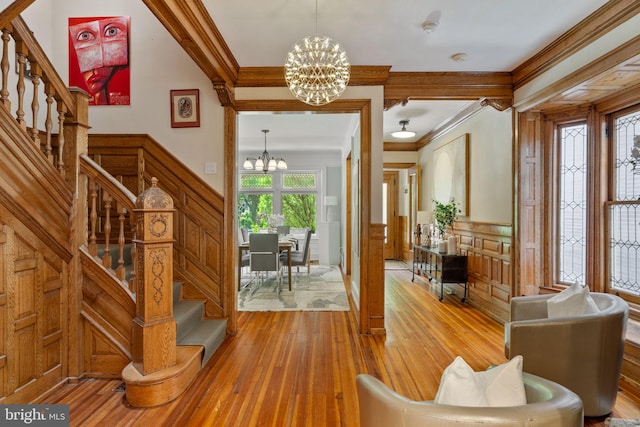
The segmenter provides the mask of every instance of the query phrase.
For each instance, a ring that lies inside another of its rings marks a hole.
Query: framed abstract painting
[[[170,93],[171,115],[171,128],[196,127],[200,126],[199,89],[190,89],[188,90],[171,90]]]

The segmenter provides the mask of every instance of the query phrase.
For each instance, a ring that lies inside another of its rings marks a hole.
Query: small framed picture
[[[200,127],[199,96],[199,89],[190,89],[188,90],[170,90],[171,112],[171,128],[192,127]]]

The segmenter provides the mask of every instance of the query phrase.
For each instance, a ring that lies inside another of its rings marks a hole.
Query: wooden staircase
[[[126,382],[128,403],[134,406],[156,406],[174,399],[185,390],[227,335],[227,319],[234,314],[233,295],[225,289],[223,254],[225,243],[221,225],[224,221],[224,199],[148,136],[132,136],[140,140],[132,145],[131,135],[108,135],[89,148],[88,94],[66,86],[19,14],[21,9],[6,9],[0,14],[3,36],[0,109],[0,254],[4,260],[0,284],[0,313],[7,323],[0,330],[0,376],[6,379],[0,388],[0,399],[4,404],[33,402],[67,382],[91,378],[121,378]],[[142,196],[151,189],[156,193],[146,204]],[[166,209],[155,209],[159,194]],[[26,63],[31,64],[29,80],[25,75]],[[16,70],[8,58],[17,55]]]
[[[203,346],[202,366],[204,366],[224,340],[226,336],[226,331],[227,323],[225,319],[203,319],[205,305],[203,301],[192,301],[181,299],[181,292],[183,285],[183,281],[174,281],[173,290],[173,311],[176,322],[177,332],[176,340],[178,346],[185,345],[199,345]]]
[[[188,300],[183,298],[182,293],[184,280],[173,280],[173,316],[176,322],[176,345],[181,346],[202,346],[202,365],[203,367],[226,338],[227,319],[205,319],[205,302],[201,300]],[[131,256],[132,244],[124,245],[123,256],[126,284],[130,279],[133,265]],[[99,247],[95,261],[100,264],[107,248],[103,245]],[[118,244],[109,244],[109,254],[118,254],[120,249]],[[112,263],[111,267],[114,272],[118,267],[118,256],[111,256]]]

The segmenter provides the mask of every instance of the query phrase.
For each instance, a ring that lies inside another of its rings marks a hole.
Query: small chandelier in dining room
[[[316,35],[306,37],[289,52],[285,64],[285,80],[290,90],[297,99],[312,106],[319,106],[327,104],[335,100],[342,95],[348,84],[350,76],[350,64],[346,53],[341,49],[339,44],[328,37],[318,36],[317,25],[317,0],[316,1]]]
[[[287,164],[283,158],[279,158],[271,157],[267,149],[267,134],[269,130],[263,128],[264,138],[264,151],[258,158],[252,158],[248,157],[243,164],[243,168],[247,170],[261,170],[265,173],[275,171],[276,169],[287,170]]]

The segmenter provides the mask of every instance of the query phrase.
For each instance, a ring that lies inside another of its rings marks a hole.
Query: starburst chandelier
[[[339,44],[328,37],[317,35],[317,0],[316,1],[316,35],[306,37],[289,52],[285,64],[285,80],[290,90],[297,99],[310,105],[319,106],[327,104],[338,98],[344,91],[348,85],[350,74],[350,64],[346,53],[340,48]]]

